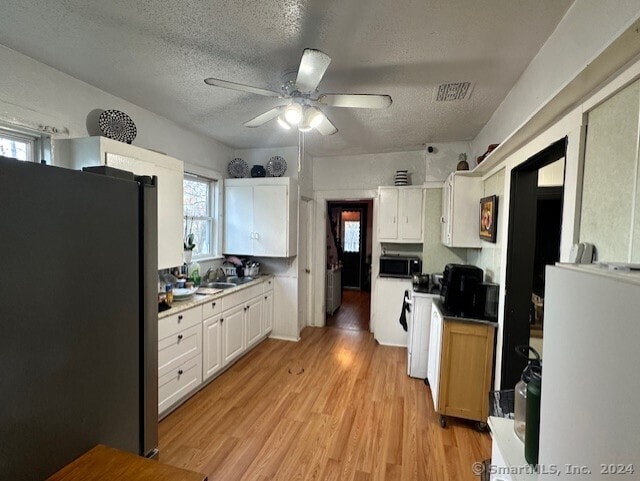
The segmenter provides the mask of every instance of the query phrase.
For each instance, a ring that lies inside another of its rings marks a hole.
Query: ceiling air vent
[[[434,100],[437,101],[451,101],[468,99],[471,93],[473,85],[469,82],[452,82],[439,85],[435,91]]]

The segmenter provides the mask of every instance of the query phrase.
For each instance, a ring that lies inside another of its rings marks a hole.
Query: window
[[[194,235],[195,248],[193,250],[193,258],[209,258],[216,255],[217,228],[215,216],[216,204],[217,181],[186,173],[183,182],[183,194],[184,220],[183,224],[185,241],[190,232]]]
[[[37,162],[50,159],[50,137],[39,132],[33,131],[26,129],[0,126],[0,155],[30,162]]]

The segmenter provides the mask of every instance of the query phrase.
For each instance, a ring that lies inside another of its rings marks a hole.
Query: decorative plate
[[[236,178],[243,178],[248,176],[249,172],[249,168],[247,163],[243,159],[239,158],[234,158],[229,162],[228,167],[228,172],[231,177]]]
[[[266,171],[269,176],[274,177],[281,177],[286,171],[287,166],[286,162],[284,158],[280,156],[274,156],[266,163]]]
[[[100,114],[98,122],[100,129],[105,136],[112,139],[131,144],[137,134],[137,130],[135,124],[132,120],[126,113],[116,110],[105,110]]]

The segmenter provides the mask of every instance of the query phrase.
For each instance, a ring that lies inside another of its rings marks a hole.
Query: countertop
[[[232,288],[224,289],[218,289],[212,294],[196,294],[187,300],[181,301],[174,300],[170,309],[158,313],[158,320],[211,301],[240,291],[247,288],[260,284],[269,280],[273,279],[274,275],[260,275],[250,282],[245,283]]]
[[[524,456],[524,444],[516,435],[514,431],[514,420],[495,417],[489,417],[488,424],[493,440],[497,445],[506,467],[500,467],[507,472],[496,472],[497,479],[506,478],[507,474],[514,481],[534,481],[538,480],[538,476],[527,462]],[[495,465],[493,469],[500,469]]]
[[[492,321],[484,319],[469,317],[462,315],[457,315],[445,309],[441,299],[436,299],[434,303],[442,315],[444,319],[448,319],[463,322],[467,322],[484,324],[492,326],[497,328],[497,322]]]
[[[206,481],[207,477],[205,475],[175,467],[102,445],[98,445],[50,477],[47,481],[118,481],[122,480],[135,481],[153,480],[158,481]]]

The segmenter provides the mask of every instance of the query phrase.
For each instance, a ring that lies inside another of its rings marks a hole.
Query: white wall
[[[481,131],[471,143],[472,160],[483,153],[489,144],[501,142],[517,129],[541,107],[547,103],[557,92],[580,72],[640,16],[640,3],[636,0],[577,0],[570,8],[555,30],[526,69],[518,81]]]
[[[60,131],[60,137],[81,137],[100,134],[97,125],[96,109],[116,109],[126,112],[136,124],[137,136],[132,145],[160,151],[184,161],[226,173],[227,162],[233,158],[233,150],[210,137],[195,133],[171,121],[23,55],[0,45],[0,63],[2,70],[0,77],[0,121],[35,127],[42,125],[54,127]]]

